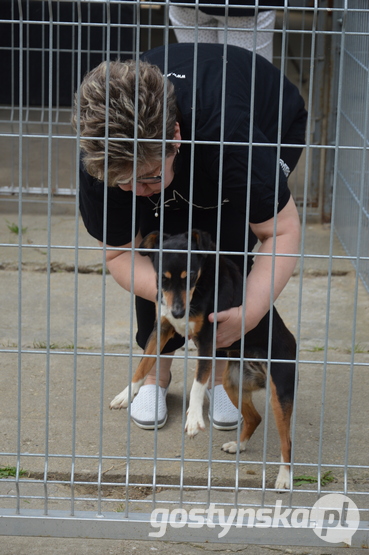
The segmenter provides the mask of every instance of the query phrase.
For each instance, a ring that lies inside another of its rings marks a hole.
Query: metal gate
[[[206,430],[190,441],[184,433],[187,402],[197,354],[191,341],[175,354],[168,398],[169,421],[162,430],[146,431],[135,427],[127,412],[109,412],[109,401],[127,384],[142,355],[135,343],[134,297],[116,284],[102,260],[106,250],[88,235],[81,222],[74,192],[78,177],[79,144],[70,126],[70,103],[81,73],[108,56],[135,57],[140,50],[175,41],[168,14],[168,2],[17,1],[1,2],[1,55],[7,83],[2,88],[0,134],[2,161],[0,192],[1,259],[0,420],[2,425],[0,453],[0,534],[5,535],[100,538],[306,546],[369,547],[368,490],[369,470],[366,434],[368,415],[367,389],[369,377],[368,296],[361,280],[367,273],[367,132],[368,18],[361,0],[331,7],[326,2],[285,7],[277,11],[274,61],[301,90],[309,110],[306,150],[289,183],[300,210],[302,225],[301,253],[296,270],[276,305],[298,342],[298,386],[292,424],[291,488],[283,494],[273,488],[280,461],[278,436],[266,396],[260,395],[255,401],[264,421],[243,454],[231,455],[221,451],[222,443],[236,438],[237,432],[218,431],[206,420]],[[343,59],[333,48],[334,79],[330,79],[328,53],[333,43],[346,51]],[[331,226],[320,221],[329,212],[347,253],[342,247]],[[346,191],[350,192],[358,209],[351,211]],[[358,136],[348,136],[343,120]],[[334,116],[336,94],[340,119]],[[334,176],[328,186],[323,174]]]

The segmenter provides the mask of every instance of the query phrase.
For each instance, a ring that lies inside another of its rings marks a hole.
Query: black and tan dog
[[[159,277],[159,233],[155,232],[148,235],[140,245],[141,253],[150,257],[161,283],[160,316],[160,350],[175,333],[185,336],[187,331],[196,344],[199,358],[190,396],[186,425],[187,434],[192,437],[205,428],[203,417],[203,401],[211,373],[211,359],[213,348],[213,324],[209,322],[208,315],[214,311],[216,262],[215,248],[208,233],[193,230],[191,240],[191,258],[188,266],[188,234],[164,236],[161,269]],[[294,398],[296,343],[274,307],[273,312],[271,347],[270,380],[271,402],[280,438],[282,463],[289,463],[291,446],[290,433],[290,422]],[[262,420],[252,401],[252,393],[266,386],[269,327],[269,312],[253,330],[246,334],[244,351],[241,412],[243,417],[243,424],[239,445],[234,441],[224,444],[222,449],[230,453],[246,450],[246,443]],[[217,312],[242,305],[243,280],[238,267],[227,257],[221,255],[218,259],[219,265],[218,303]],[[144,353],[154,357],[143,357],[135,372],[131,384],[131,401],[135,397],[156,360],[158,322],[149,337]],[[238,407],[239,393],[240,361],[229,361],[223,376],[223,385],[233,404]],[[289,465],[281,464],[275,487],[281,489],[290,488]],[[110,408],[127,408],[129,400],[129,386],[110,403]],[[240,350],[225,349],[230,358],[240,357]]]

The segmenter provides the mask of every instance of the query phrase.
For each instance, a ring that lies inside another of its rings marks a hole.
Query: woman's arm
[[[272,291],[274,301],[284,288],[293,273],[297,260],[297,256],[272,256],[273,251],[277,254],[298,254],[300,239],[300,224],[298,212],[291,196],[286,206],[277,214],[276,231],[276,237],[273,239],[274,229],[274,218],[258,224],[250,224],[251,229],[261,242],[258,253],[270,253],[270,255],[255,256],[254,264],[250,273],[247,278],[246,293],[246,304],[217,314],[218,329],[217,334],[217,348],[225,347],[240,339],[241,335],[242,320],[243,312],[245,313],[245,333],[254,328],[270,309],[270,296]],[[214,313],[208,316],[210,321],[214,321]],[[272,288],[272,277],[273,263],[274,265],[274,279]]]
[[[157,286],[156,275],[149,256],[142,256],[136,251],[134,255],[134,279],[132,285],[132,250],[118,251],[120,250],[109,250],[109,246],[107,246],[106,257],[106,264],[109,271],[117,283],[123,288],[128,291],[132,290],[134,294],[150,301],[155,302],[157,294]],[[135,246],[137,249],[142,240],[141,234],[138,234],[135,240]],[[117,248],[127,249],[132,247],[132,242]],[[98,243],[102,246],[101,242]]]

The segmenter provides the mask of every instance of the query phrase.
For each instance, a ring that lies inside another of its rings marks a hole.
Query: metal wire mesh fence
[[[368,413],[366,390],[369,364],[367,273],[367,257],[368,65],[369,21],[362,2],[280,6],[276,12],[273,62],[301,91],[308,112],[306,141],[300,162],[288,181],[302,221],[301,253],[291,279],[275,304],[297,341],[295,401],[291,424],[292,449],[288,484],[283,494],[274,487],[280,464],[279,437],[268,400],[274,386],[268,382],[266,396],[260,394],[254,403],[264,420],[244,453],[222,452],[223,443],[240,437],[241,416],[236,431],[223,431],[213,427],[212,402],[205,399],[206,429],[190,440],[184,431],[191,384],[198,356],[195,344],[190,340],[173,355],[172,378],[167,397],[169,419],[163,429],[143,430],[132,423],[131,410],[109,412],[109,401],[130,382],[143,354],[137,345],[134,289],[125,291],[109,273],[105,259],[115,253],[104,230],[101,245],[87,233],[78,211],[80,128],[73,132],[70,122],[74,93],[85,72],[107,59],[134,60],[145,50],[165,45],[166,54],[177,40],[168,2],[20,1],[0,3],[1,57],[5,86],[1,88],[0,142],[2,147],[1,196],[1,359],[0,534],[46,536],[322,546],[368,546],[368,450],[365,435]],[[181,157],[210,144],[200,136],[181,137]],[[194,160],[189,165],[188,229],[196,219],[196,200],[193,196]],[[149,212],[163,230],[170,218],[163,203],[152,201]],[[220,246],[220,226],[216,226],[216,253],[244,259],[247,253]],[[136,173],[141,169],[134,163],[133,177],[166,176],[165,159],[154,172]],[[225,153],[232,144],[222,133],[213,143]],[[108,220],[107,192],[102,197],[105,228]],[[215,201],[217,221],[228,204]],[[226,101],[225,69],[220,89],[223,107]],[[265,359],[268,375],[274,358],[269,347]],[[129,139],[138,153],[137,124]],[[254,104],[257,90],[254,76],[249,85]],[[281,152],[281,120],[274,148]],[[203,26],[198,20],[188,28],[198,32]],[[109,147],[109,134],[105,131],[101,141]],[[279,259],[274,245],[273,273]],[[212,371],[214,377],[216,352],[213,344]],[[163,248],[159,243],[160,269],[163,263]],[[195,41],[194,59],[202,49]],[[261,145],[254,139],[249,152]],[[226,14],[225,34],[231,33]],[[133,195],[133,210],[140,210]],[[194,88],[192,103],[199,102]],[[333,225],[321,223],[331,217]]]
[[[351,255],[365,286],[369,290],[368,257],[368,194],[367,190],[368,166],[368,124],[367,120],[368,106],[368,74],[369,68],[367,23],[368,25],[368,14],[363,3],[357,2],[353,12],[344,15],[343,19],[335,17],[335,28],[345,28],[340,41],[336,38],[335,44],[340,54],[339,59],[342,65],[340,70],[336,59],[336,98],[339,102],[338,111],[339,117],[336,121],[336,130],[332,120],[330,132],[332,145],[335,149],[335,170],[333,178],[330,182],[337,200],[337,212],[335,216],[335,226],[347,253]],[[334,140],[336,131],[340,140]]]

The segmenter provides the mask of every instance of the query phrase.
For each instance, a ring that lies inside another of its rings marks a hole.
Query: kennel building
[[[170,20],[170,1],[66,0],[3,0],[0,4],[0,58],[3,80],[0,90],[0,133],[1,149],[0,198],[1,360],[0,535],[114,539],[183,542],[368,548],[369,468],[366,435],[368,415],[369,218],[368,174],[369,122],[369,14],[365,0],[294,0],[279,6],[263,4],[276,15],[273,37],[273,63],[299,89],[308,111],[306,142],[300,162],[288,181],[299,212],[302,226],[301,248],[294,274],[275,304],[297,341],[295,400],[291,426],[292,446],[289,487],[283,494],[273,488],[280,463],[279,440],[269,402],[270,386],[254,400],[263,420],[244,452],[231,455],[221,450],[222,444],[239,436],[239,430],[224,432],[212,427],[207,399],[204,405],[205,430],[190,441],[184,431],[188,399],[198,354],[191,340],[174,354],[171,385],[167,397],[169,417],[165,428],[148,431],[136,427],[130,418],[130,410],[109,411],[110,400],[128,384],[142,354],[136,343],[136,325],[133,292],[124,291],[108,272],[105,261],[106,249],[88,234],[81,220],[78,204],[80,136],[70,125],[74,95],[85,73],[106,60],[135,60],[148,49],[177,42],[176,25]],[[194,24],[185,27],[193,32],[196,56],[200,31],[199,6],[184,2],[178,6],[194,10]],[[223,24],[224,61],[234,28],[227,24],[232,1],[226,1]],[[254,48],[257,40],[255,27],[235,30],[251,33]],[[221,151],[228,145],[221,137],[218,145]],[[191,137],[190,147],[196,147],[196,136]],[[201,9],[217,7],[210,2]],[[270,373],[270,356],[265,362]]]

